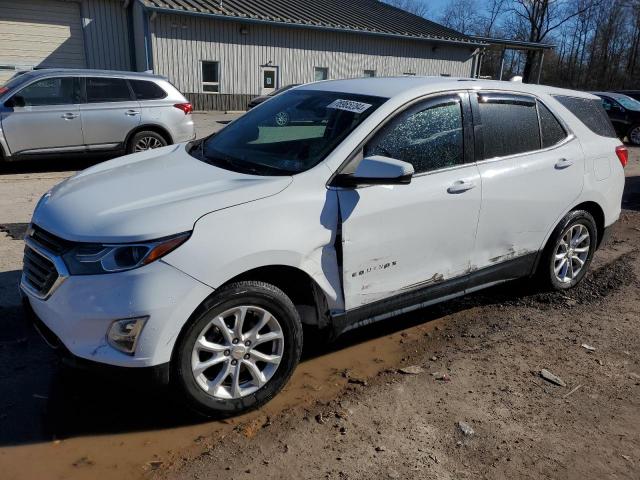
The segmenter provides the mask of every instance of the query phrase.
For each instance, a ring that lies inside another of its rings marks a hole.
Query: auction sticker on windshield
[[[350,100],[341,99],[337,99],[326,107],[332,109],[337,109],[351,112],[361,114],[373,105],[369,104]]]

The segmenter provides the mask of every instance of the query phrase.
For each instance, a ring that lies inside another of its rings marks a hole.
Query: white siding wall
[[[314,81],[314,67],[328,67],[330,78],[362,77],[364,70],[375,70],[377,76],[401,75],[405,72],[412,72],[418,75],[434,75],[471,76],[473,48],[464,46],[437,45],[422,41],[415,41],[356,34],[330,32],[313,29],[282,27],[252,23],[243,24],[233,21],[223,21],[194,16],[158,14],[150,25],[153,42],[154,72],[167,76],[182,91],[188,93],[202,93],[200,61],[205,60],[220,61],[220,94],[260,94],[260,66],[270,62],[280,68],[280,85]],[[240,34],[241,26],[247,29],[247,35]]]

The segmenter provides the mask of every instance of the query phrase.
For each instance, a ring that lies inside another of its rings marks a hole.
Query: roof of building
[[[376,0],[325,0],[321,2],[304,0],[140,0],[147,8],[178,13],[206,15],[238,20],[254,21],[324,29],[348,31],[390,36],[408,37],[413,39],[430,40],[478,45],[484,44],[461,33],[428,20],[424,18]]]

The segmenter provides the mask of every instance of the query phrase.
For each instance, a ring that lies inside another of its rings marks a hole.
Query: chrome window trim
[[[576,139],[577,137],[571,133],[562,141],[556,144],[546,148],[542,149],[532,150],[515,154],[504,156],[493,157],[488,159],[478,160],[474,163],[477,165],[482,165],[488,163],[493,163],[499,161],[514,159],[520,157],[541,153],[545,153],[549,151],[554,150],[563,146]]]
[[[61,257],[56,255],[40,245],[27,236],[24,239],[25,244],[36,253],[49,261],[53,264],[58,274],[58,277],[52,286],[47,292],[41,293],[36,290],[30,285],[26,279],[24,272],[22,273],[20,287],[24,292],[44,301],[48,300],[51,296],[70,275],[66,266]]]

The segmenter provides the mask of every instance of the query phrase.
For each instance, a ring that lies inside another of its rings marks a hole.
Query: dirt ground
[[[597,253],[591,272],[580,287],[565,294],[538,294],[525,282],[515,282],[351,332],[333,345],[307,347],[302,362],[288,386],[273,402],[256,412],[222,422],[204,422],[179,409],[165,390],[64,370],[36,334],[24,326],[17,293],[22,247],[20,239],[34,203],[45,190],[84,165],[64,164],[55,172],[45,165],[11,167],[0,178],[0,294],[0,479],[229,478],[362,479],[395,478],[446,479],[485,478],[640,479],[640,184],[640,149],[634,149],[628,168],[623,214],[608,245]],[[540,377],[543,368],[562,378],[567,386],[558,386]]]

